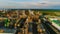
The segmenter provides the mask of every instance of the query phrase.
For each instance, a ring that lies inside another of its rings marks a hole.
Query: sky
[[[60,9],[60,0],[0,0],[0,8],[18,8],[23,9],[21,8],[27,9],[25,8],[29,9],[27,8],[31,9],[33,8],[33,9],[37,8],[35,9]]]

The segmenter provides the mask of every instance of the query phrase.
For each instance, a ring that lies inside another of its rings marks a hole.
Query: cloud
[[[36,2],[34,1],[30,2],[32,1],[28,2],[27,1],[23,2],[11,0],[1,0],[3,1],[0,0],[0,8],[52,8],[54,6],[55,7],[56,5],[56,8],[59,4],[60,7],[60,2],[52,2],[45,0],[39,0]]]

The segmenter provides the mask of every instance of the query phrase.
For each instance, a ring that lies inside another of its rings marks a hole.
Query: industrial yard
[[[14,9],[10,10],[0,10],[0,34],[2,33],[2,34],[6,33],[5,34],[9,33],[12,34],[59,34],[60,32],[60,11],[58,10],[39,10],[35,9],[37,10],[31,9],[25,9],[27,10],[23,9]]]

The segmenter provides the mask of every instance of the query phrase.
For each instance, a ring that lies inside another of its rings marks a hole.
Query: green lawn
[[[56,23],[59,27],[60,25],[60,21],[58,20],[52,20],[52,22]]]

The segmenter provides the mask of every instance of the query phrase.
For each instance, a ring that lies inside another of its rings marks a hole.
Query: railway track
[[[23,19],[19,21],[19,24],[22,26],[18,26],[18,28],[14,30],[13,29],[11,29],[11,33],[13,33],[15,32],[12,32],[12,30],[14,31],[21,30],[19,31],[23,34],[56,34],[56,33],[49,25],[48,26],[46,22],[45,24],[43,20],[42,19],[42,23],[36,24],[35,22],[33,23],[28,23],[30,24],[24,23],[22,25],[20,24],[26,20]],[[28,25],[29,25],[29,26],[28,27]],[[29,30],[30,30],[30,31],[29,32]],[[39,31],[38,32],[38,30],[39,30]],[[16,33],[17,33],[17,32],[16,31]]]
[[[46,30],[47,33],[50,34],[60,34],[58,33],[57,33],[55,28],[51,25],[49,21],[41,20],[43,25]]]
[[[33,23],[26,24],[25,22],[23,28],[24,32],[23,30],[24,34],[40,34],[41,33],[46,34],[45,29],[42,23],[38,24],[37,25],[35,22]],[[40,30],[45,30],[41,32],[38,32],[38,28]],[[24,19],[20,20],[22,21],[18,21],[21,23],[22,23]],[[29,28],[28,26],[29,24]]]

